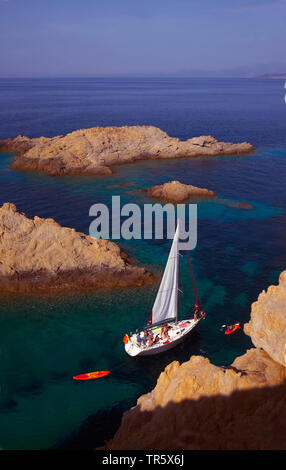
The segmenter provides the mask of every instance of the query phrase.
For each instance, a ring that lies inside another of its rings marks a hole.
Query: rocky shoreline
[[[244,154],[251,153],[254,149],[252,145],[246,142],[240,143],[232,143],[218,142],[213,136],[203,136],[191,138],[185,141],[170,137],[160,129],[152,126],[124,126],[122,127],[96,127],[74,131],[64,136],[31,138],[20,135],[16,137],[0,141],[0,152],[9,152],[17,154],[12,165],[13,169],[40,170],[50,175],[85,174],[104,175],[112,173],[111,166],[128,163],[146,159],[161,159],[227,155]]]
[[[95,239],[69,228],[63,227],[52,219],[44,219],[37,217],[30,219],[18,211],[15,205],[10,203],[5,203],[0,209],[0,291],[15,292],[57,292],[63,290],[88,290],[100,288],[135,286],[141,286],[154,282],[154,276],[144,268],[136,266],[125,252],[116,244],[107,240]]]
[[[260,294],[257,301],[252,304],[250,321],[244,327],[244,332],[250,336],[255,346],[239,357],[228,367],[221,367],[211,364],[207,358],[200,356],[192,356],[190,360],[180,365],[176,360],[168,365],[158,378],[157,384],[153,390],[139,398],[136,406],[124,413],[121,424],[113,439],[103,449],[115,450],[134,449],[150,450],[181,449],[224,449],[286,449],[285,437],[286,433],[286,299],[286,271],[280,274],[279,286],[271,286]]]

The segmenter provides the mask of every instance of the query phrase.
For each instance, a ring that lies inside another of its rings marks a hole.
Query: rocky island
[[[68,289],[92,289],[102,287],[108,287],[141,286],[154,280],[153,275],[142,267],[134,265],[126,253],[117,245],[111,241],[92,238],[71,228],[63,227],[50,218],[45,219],[37,217],[30,219],[25,214],[18,212],[16,206],[10,203],[5,203],[0,209],[0,291],[21,292],[37,292],[56,291]]]
[[[153,198],[170,203],[177,204],[185,202],[191,199],[199,200],[200,199],[211,199],[215,201],[230,207],[242,209],[247,210],[252,210],[253,206],[248,203],[244,202],[237,202],[224,199],[217,197],[214,191],[205,188],[201,188],[191,185],[182,183],[178,181],[170,181],[172,182],[167,182],[161,185],[156,185],[150,188],[138,190],[134,190],[133,192],[137,192],[144,193]]]
[[[181,183],[178,181],[172,181],[160,185],[156,185],[148,189],[140,190],[141,192],[146,193],[151,197],[159,199],[167,202],[176,203],[181,203],[186,201],[191,198],[211,198],[215,197],[215,193],[212,191],[207,189]]]
[[[141,449],[145,450],[174,449],[256,449],[286,449],[286,380],[286,271],[280,274],[279,286],[271,286],[260,294],[257,301],[252,304],[251,319],[244,327],[245,334],[250,335],[255,347],[239,357],[228,367],[221,367],[211,364],[207,358],[200,356],[192,356],[190,360],[180,365],[177,361],[171,362],[161,374],[154,389],[139,398],[136,405],[124,414],[120,427],[112,440],[106,444],[105,449]]]
[[[64,136],[31,138],[19,135],[15,138],[0,141],[0,152],[12,152],[17,154],[12,165],[13,169],[41,170],[50,175],[83,174],[108,174],[112,173],[111,167],[115,165],[133,162],[144,159],[159,159],[244,154],[251,153],[254,149],[252,145],[246,142],[240,143],[230,143],[220,142],[211,136],[194,137],[182,142],[177,138],[170,137],[160,129],[152,126],[124,126],[122,127],[96,127],[74,131]]]

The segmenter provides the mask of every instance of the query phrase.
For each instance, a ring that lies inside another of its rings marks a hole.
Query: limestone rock
[[[15,205],[10,203],[5,203],[0,209],[0,290],[15,291],[30,291],[67,289],[74,288],[79,289],[116,286],[141,285],[152,281],[152,275],[143,268],[132,265],[127,255],[114,243],[107,240],[94,239],[71,228],[62,227],[52,219],[45,219],[37,217],[30,219],[22,213],[18,212]]]
[[[245,142],[236,144],[220,142],[210,136],[204,136],[192,138],[185,141],[169,137],[164,131],[152,126],[125,126],[121,127],[99,127],[77,130],[64,136],[58,136],[51,138],[42,137],[32,139],[27,137],[19,136],[14,139],[7,139],[0,142],[0,151],[6,151],[18,153],[11,167],[18,169],[30,169],[41,170],[52,175],[57,175],[77,173],[85,174],[106,174],[111,173],[110,167],[117,164],[128,163],[143,159],[158,159],[190,157],[241,154],[248,153],[254,150],[251,144]]]

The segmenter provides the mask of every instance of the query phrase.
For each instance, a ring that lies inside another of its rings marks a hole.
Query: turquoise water
[[[239,109],[238,101],[244,100],[244,105],[249,107],[249,113],[240,124],[240,134],[257,146],[254,154],[246,156],[188,159],[154,162],[144,162],[117,167],[113,175],[97,178],[84,176],[50,177],[40,173],[12,171],[9,166],[14,156],[2,154],[0,160],[0,202],[12,202],[29,216],[52,217],[63,225],[88,233],[91,219],[88,215],[90,206],[100,201],[111,207],[111,195],[120,195],[122,203],[135,202],[141,205],[152,202],[146,195],[134,191],[173,179],[214,190],[220,200],[198,201],[198,244],[191,254],[199,297],[208,315],[186,343],[159,357],[132,359],[125,354],[122,339],[124,334],[147,321],[158,285],[135,289],[102,290],[92,293],[70,293],[51,297],[2,295],[0,301],[0,448],[11,449],[87,448],[98,446],[111,437],[118,426],[122,412],[135,404],[138,397],[153,388],[160,373],[168,363],[174,360],[185,361],[193,354],[202,354],[216,364],[227,365],[251,347],[251,340],[241,332],[226,338],[219,329],[222,324],[237,321],[248,322],[251,303],[256,300],[259,293],[271,283],[277,283],[279,274],[286,266],[285,230],[286,226],[286,164],[285,115],[275,100],[279,90],[267,95],[268,117],[264,122],[259,114],[262,104],[254,111],[248,86],[243,82],[234,88],[233,107]],[[22,100],[19,106],[20,120],[11,110],[17,105],[12,100],[2,134],[28,133],[26,128],[20,128],[25,112],[28,117],[23,125],[29,127],[31,136],[41,133],[45,121],[53,123],[46,133],[62,133],[59,122],[54,130],[57,103],[52,104],[51,115],[41,114],[37,122],[34,106],[39,98],[40,81],[34,95],[29,82],[21,86]],[[120,244],[139,263],[156,273],[161,273],[171,244],[168,240],[128,241],[120,240]],[[211,119],[210,130],[202,84],[202,89],[196,91],[197,122],[214,135],[220,134],[225,141],[237,130],[238,122],[224,120],[222,103],[217,107],[218,123]],[[161,117],[178,135],[186,133],[186,117],[172,127],[172,111],[181,110],[173,99],[175,91],[180,91],[180,103],[191,94],[177,82],[172,89],[161,86],[165,104],[161,106]],[[186,315],[194,300],[186,257],[181,262],[179,310],[182,316]],[[126,105],[115,103],[112,121],[117,121],[121,109],[121,124],[133,124],[134,88],[129,97],[127,85],[120,96]],[[112,373],[104,379],[81,383],[73,382],[72,376],[79,373],[108,368]],[[96,94],[101,100],[101,119],[107,121],[112,113],[107,91]],[[213,110],[221,92],[231,89],[212,82],[205,85],[217,91],[209,104],[209,110]],[[225,200],[233,202],[245,201],[253,205],[253,211],[242,210],[226,204]],[[81,122],[79,110],[74,103],[73,114],[70,109],[70,119],[77,119],[76,127],[84,127],[86,116]],[[278,116],[285,117],[276,131],[276,143],[268,130]],[[148,123],[158,125],[158,110],[150,106]],[[24,106],[27,94],[35,97],[29,112]],[[139,103],[144,90],[148,100],[148,92],[138,81],[137,91]],[[159,85],[153,86],[153,96]],[[189,130],[188,138],[196,134]],[[94,103],[94,117],[98,110]],[[92,93],[84,87],[85,94]],[[202,112],[198,104],[201,98]],[[96,101],[93,89],[92,100]],[[166,130],[161,121],[159,126]]]

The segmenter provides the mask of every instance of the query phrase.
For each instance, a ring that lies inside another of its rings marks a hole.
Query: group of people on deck
[[[199,316],[203,318],[205,317],[205,313],[202,309],[201,311],[200,308],[198,304],[196,304],[194,308],[194,320],[197,321],[198,317]]]
[[[143,337],[142,338],[139,331],[136,335],[136,338],[137,344],[140,348],[143,344],[144,347],[149,346],[151,346],[155,344],[161,340],[170,340],[170,337],[168,331],[171,327],[170,325],[166,325],[164,322],[161,324],[161,328],[160,333],[158,333],[154,336],[152,329],[146,329],[145,328]],[[205,313],[202,309],[201,311],[198,304],[196,304],[194,308],[194,320],[197,321],[199,317],[203,318],[205,317]]]
[[[144,332],[144,336],[142,338],[139,332],[137,334],[137,338],[136,336],[137,341],[137,345],[140,347],[141,345],[146,346],[151,346],[156,343],[160,341],[160,339],[165,339],[169,340],[170,339],[168,331],[171,327],[166,325],[163,323],[161,324],[161,328],[160,335],[158,332],[155,337],[151,329],[150,330],[146,329]]]

